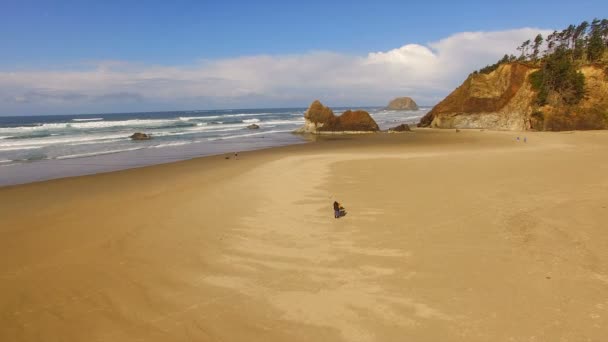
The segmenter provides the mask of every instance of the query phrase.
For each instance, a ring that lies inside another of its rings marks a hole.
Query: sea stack
[[[323,105],[319,100],[315,100],[309,107],[305,114],[305,125],[294,132],[299,133],[310,133],[314,134],[333,133],[363,133],[376,132],[380,129],[377,124],[367,111],[359,110],[347,110],[339,116],[334,115],[333,111],[329,108]]]
[[[415,101],[412,98],[408,97],[399,97],[394,99],[390,102],[386,108],[386,109],[391,110],[418,110],[419,108]]]

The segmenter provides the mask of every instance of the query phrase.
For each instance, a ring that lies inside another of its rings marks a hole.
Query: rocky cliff
[[[418,110],[418,107],[416,103],[412,98],[408,97],[399,97],[394,99],[390,102],[386,108],[386,109],[391,110]]]
[[[529,118],[532,112],[532,104],[535,95],[526,79],[534,69],[518,63],[502,65],[496,70],[488,74],[478,74],[469,76],[462,85],[455,90],[421,119],[420,126],[439,128],[485,128],[515,130],[529,129]]]
[[[608,77],[604,68],[597,66],[586,66],[579,69],[585,76],[585,97],[580,103],[570,106],[555,103],[541,106],[536,105],[537,94],[529,80],[530,74],[539,69],[516,62],[502,64],[495,70],[488,74],[471,74],[465,82],[438,104],[420,120],[419,126],[439,128],[482,128],[504,130],[526,130],[530,129],[543,130],[590,129],[608,128]]]
[[[561,105],[550,100],[548,104],[535,109],[530,120],[532,129],[549,131],[574,130],[608,129],[608,68],[600,65],[588,65],[579,69],[585,77],[585,95],[581,102],[573,106],[567,106]]]
[[[310,133],[319,134],[323,133],[356,132],[375,132],[379,130],[377,123],[373,119],[366,111],[358,110],[354,111],[348,110],[343,113],[339,116],[334,115],[333,111],[329,108],[323,105],[320,101],[316,100],[309,107],[305,114],[305,125],[296,131],[296,133]]]

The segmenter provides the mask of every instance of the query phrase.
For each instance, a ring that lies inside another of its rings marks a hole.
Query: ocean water
[[[281,109],[205,110],[112,114],[0,117],[0,185],[16,184],[48,179],[109,171],[194,158],[200,156],[258,149],[306,142],[304,138],[290,132],[303,125],[305,108],[285,108]],[[365,108],[383,129],[402,123],[414,123],[430,109],[422,108],[417,111],[387,111],[380,108]],[[152,135],[153,139],[145,141],[133,141],[128,137],[137,131]],[[249,130],[247,126],[256,123],[261,129]],[[342,112],[347,108],[335,108],[336,115]]]

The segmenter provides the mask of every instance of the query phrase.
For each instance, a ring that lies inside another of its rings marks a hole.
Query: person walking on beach
[[[333,206],[335,217],[337,220],[340,216],[340,204],[336,201],[334,201]]]

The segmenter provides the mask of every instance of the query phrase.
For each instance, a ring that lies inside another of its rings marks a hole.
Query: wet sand
[[[423,130],[408,133],[325,138],[315,143],[242,153],[237,160],[217,156],[137,169],[0,188],[0,341],[603,341],[608,331],[608,132],[526,133],[528,143],[516,142],[514,132]],[[345,205],[347,216],[334,220],[332,206],[334,199]]]

